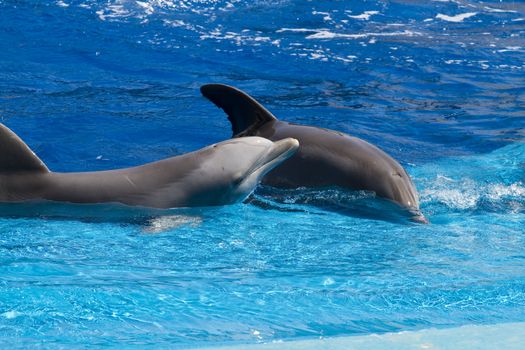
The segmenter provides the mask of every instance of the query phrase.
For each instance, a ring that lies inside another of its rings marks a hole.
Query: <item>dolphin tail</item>
[[[12,131],[4,125],[0,123],[0,173],[9,172],[50,172],[46,166],[26,144]]]
[[[249,136],[253,136],[255,131],[266,122],[278,119],[253,98],[247,94],[240,90],[230,86],[221,84],[207,84],[200,88],[202,95],[208,99],[227,114],[232,126],[233,137]]]

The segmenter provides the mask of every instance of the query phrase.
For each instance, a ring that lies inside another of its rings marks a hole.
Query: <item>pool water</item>
[[[199,95],[199,86],[212,82],[231,84],[249,92],[282,120],[341,130],[372,142],[400,161],[412,176],[421,196],[421,209],[433,224],[423,225],[362,213],[363,195],[333,190],[282,191],[260,187],[247,202],[226,207],[149,211],[118,206],[40,205],[1,205],[0,211],[0,345],[13,348],[52,347],[194,347],[279,341],[525,321],[525,29],[525,3],[518,1],[264,1],[116,1],[4,1],[0,1],[0,119],[26,142],[55,171],[101,170],[132,166],[194,150],[232,136],[230,126],[224,113]]]

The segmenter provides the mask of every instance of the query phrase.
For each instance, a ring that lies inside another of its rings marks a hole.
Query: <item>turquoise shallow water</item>
[[[498,349],[521,350],[525,338],[524,323],[505,323],[494,325],[468,325],[459,327],[443,329],[428,329],[417,331],[405,331],[396,333],[376,334],[359,336],[327,338],[287,341],[277,341],[249,346],[251,349],[258,350],[352,350],[364,349],[377,350],[397,349],[416,350],[423,348],[436,348],[445,350],[458,349],[470,349],[487,350]],[[245,345],[222,346],[212,348],[218,350],[233,350],[246,349]]]
[[[14,342],[72,344],[150,344],[201,345],[231,341],[254,342],[305,337],[362,334],[468,324],[496,323],[522,320],[525,297],[523,226],[525,222],[523,199],[525,189],[518,181],[523,175],[522,163],[504,164],[511,154],[515,160],[525,152],[524,146],[512,145],[482,156],[447,160],[411,171],[422,191],[423,207],[434,223],[430,225],[402,224],[343,215],[309,205],[275,204],[295,211],[266,210],[243,204],[220,208],[174,211],[170,215],[149,220],[140,213],[129,212],[135,223],[115,214],[111,223],[102,208],[87,212],[83,221],[66,217],[72,211],[56,212],[49,218],[7,218],[0,221],[2,232],[2,341]],[[505,172],[508,183],[485,180]],[[334,200],[324,193],[318,193],[318,200]],[[291,194],[287,202],[298,199]]]
[[[412,176],[421,195],[422,209],[433,224],[417,225],[385,215],[383,210],[360,210],[371,202],[361,194],[314,190],[288,191],[261,188],[244,204],[218,208],[185,209],[160,212],[112,206],[0,205],[0,344],[11,347],[132,346],[192,347],[391,332],[525,320],[525,159],[524,6],[522,2],[434,1],[351,2],[267,1],[63,1],[0,1],[0,118],[29,144],[53,171],[72,171],[108,169],[134,165],[193,150],[230,136],[230,127],[223,113],[199,95],[198,89],[203,83],[220,82],[235,85],[253,94],[281,119],[340,130],[367,139],[400,160]]]

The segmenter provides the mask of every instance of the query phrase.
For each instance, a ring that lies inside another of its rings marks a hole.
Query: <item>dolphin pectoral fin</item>
[[[0,124],[0,172],[50,172],[46,166],[26,144],[11,130],[2,124]]]
[[[200,90],[203,96],[207,98],[226,113],[232,125],[233,137],[248,136],[254,136],[253,132],[262,125],[269,121],[278,119],[253,98],[247,94],[240,90],[230,86],[221,84],[208,84],[202,86]]]

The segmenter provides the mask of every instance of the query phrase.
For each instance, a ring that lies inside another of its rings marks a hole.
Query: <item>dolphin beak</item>
[[[273,145],[267,154],[261,160],[258,167],[256,171],[261,173],[262,177],[271,170],[295,154],[299,147],[299,141],[293,138],[287,138],[282,140],[276,141],[273,142]]]
[[[298,150],[299,146],[299,141],[293,138],[286,138],[286,139],[275,141],[273,146],[268,156],[270,158],[278,159],[283,161],[287,159],[293,155]]]

